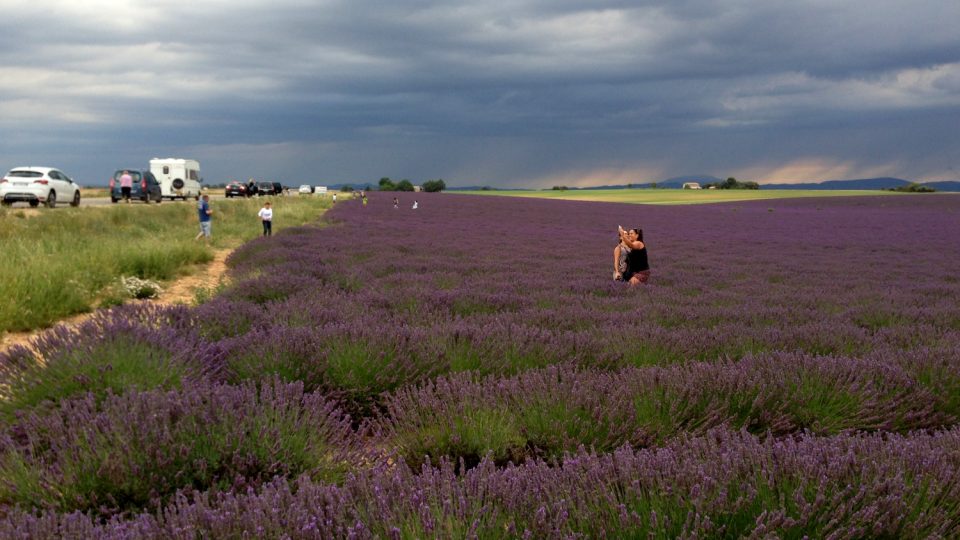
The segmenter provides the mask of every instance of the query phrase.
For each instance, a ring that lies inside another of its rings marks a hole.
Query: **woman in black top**
[[[614,269],[621,280],[627,281],[632,285],[644,284],[648,281],[650,274],[650,270],[645,243],[643,241],[643,233],[641,228],[625,230],[621,229],[619,233],[621,244],[630,250],[626,257],[626,270],[621,272],[619,267]],[[617,250],[621,249],[619,245]]]

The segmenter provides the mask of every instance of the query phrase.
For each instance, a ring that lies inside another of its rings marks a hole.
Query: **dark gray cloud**
[[[253,176],[300,182],[374,181],[384,175],[417,181],[441,177],[451,184],[537,185],[656,181],[689,173],[731,175],[758,181],[811,180],[886,174],[921,180],[957,178],[959,141],[954,132],[960,116],[960,4],[954,0],[825,2],[817,0],[541,1],[198,1],[38,1],[27,4],[0,0],[4,15],[0,22],[0,167],[42,163],[60,166],[87,183],[100,183],[113,168],[173,155],[200,158],[208,182]]]

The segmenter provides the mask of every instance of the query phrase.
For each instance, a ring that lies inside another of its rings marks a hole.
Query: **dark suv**
[[[261,195],[283,195],[283,189],[282,185],[278,182],[260,182],[258,185],[258,193]]]
[[[149,170],[140,170],[139,169],[120,169],[116,171],[109,181],[110,194],[111,202],[116,203],[123,198],[121,183],[121,177],[125,171],[132,177],[132,183],[130,197],[131,200],[138,200],[148,203],[152,200],[158,203],[162,202],[162,196],[161,187],[154,175]]]

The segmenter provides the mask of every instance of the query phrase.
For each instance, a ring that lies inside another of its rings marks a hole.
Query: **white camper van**
[[[162,197],[172,199],[179,198],[185,200],[188,196],[198,200],[200,195],[202,178],[200,174],[200,165],[198,160],[170,158],[163,159],[155,158],[150,160],[150,169],[160,184]]]

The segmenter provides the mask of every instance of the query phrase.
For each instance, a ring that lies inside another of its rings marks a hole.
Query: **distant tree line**
[[[900,186],[892,188],[887,188],[887,190],[897,192],[922,193],[931,193],[936,191],[934,188],[927,186],[915,183],[911,183],[904,186]]]
[[[446,188],[445,182],[441,179],[434,180],[430,180],[423,182],[422,186],[422,190],[426,192],[440,192]]]
[[[405,179],[395,182],[388,177],[380,178],[378,191],[396,191],[411,192],[415,191],[415,187],[409,180]],[[441,179],[425,181],[421,186],[422,191],[429,192],[439,192],[446,188],[445,182]]]
[[[712,187],[716,189],[745,189],[756,190],[760,188],[759,183],[751,181],[741,182],[733,177],[729,177],[724,181],[706,184],[703,186],[706,190]]]

